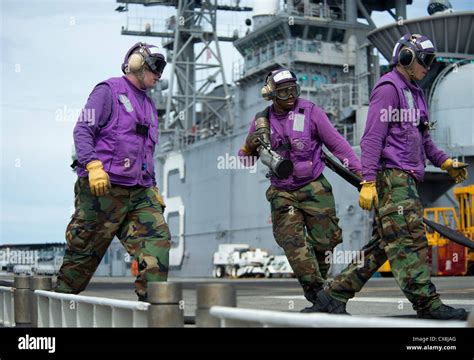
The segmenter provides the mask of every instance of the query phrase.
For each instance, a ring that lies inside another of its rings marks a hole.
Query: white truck
[[[40,264],[36,267],[35,272],[38,275],[52,276],[58,274],[60,267],[59,267],[55,264]]]
[[[13,266],[13,273],[16,275],[33,275],[34,273],[34,266],[32,265],[28,265],[18,264]]]
[[[292,276],[293,272],[285,256],[270,256],[267,251],[257,248],[253,248],[246,244],[221,244],[213,256],[213,277],[220,278],[227,276],[238,278],[246,276],[259,277],[264,276],[268,278],[273,277]]]
[[[213,272],[213,276],[217,278],[222,278],[226,276],[230,276],[236,278],[246,276],[264,276],[263,266],[268,256],[269,253],[259,248],[252,248],[247,244],[222,244],[218,246],[218,251],[213,254],[213,263],[214,267]]]
[[[278,277],[293,277],[294,275],[293,271],[290,265],[286,256],[282,255],[275,256],[269,256],[263,268],[265,277],[267,278]]]

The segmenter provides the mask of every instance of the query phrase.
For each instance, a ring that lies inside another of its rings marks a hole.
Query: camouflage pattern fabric
[[[78,178],[75,187],[75,211],[66,230],[67,248],[59,274],[55,291],[60,292],[77,294],[85,289],[115,235],[118,237],[132,259],[137,259],[139,273],[135,282],[135,291],[140,299],[146,299],[146,289],[147,281],[166,281],[168,272],[170,243],[170,233],[163,216],[162,200],[156,187],[145,188],[140,186],[128,187],[112,185],[110,193],[105,196],[97,197],[91,193],[87,178]]]
[[[374,225],[372,237],[368,244],[362,248],[364,264],[353,262],[340,274],[334,280],[327,291],[333,298],[346,302],[355,295],[388,258],[394,278],[407,298],[412,304],[415,311],[431,308],[435,309],[442,305],[434,285],[431,281],[428,260],[428,244],[423,223],[423,210],[417,189],[416,181],[409,174],[397,169],[387,169],[378,173],[377,178],[377,190],[379,201],[379,206],[374,217]]]
[[[322,173],[316,180],[294,191],[279,190],[272,186],[266,191],[266,196],[271,205],[271,211],[274,237],[278,245],[282,247],[295,274],[306,293],[314,288],[318,289],[322,287],[330,266],[330,262],[326,261],[328,255],[327,251],[331,252],[336,245],[342,242],[342,232],[338,224],[339,219],[336,217],[335,204],[331,186]]]

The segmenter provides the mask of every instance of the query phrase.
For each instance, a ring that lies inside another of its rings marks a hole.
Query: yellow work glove
[[[359,202],[359,206],[363,209],[367,210],[371,210],[372,206],[378,207],[378,199],[376,187],[376,181],[366,182],[365,181],[361,183],[362,187],[360,191]]]
[[[441,166],[441,170],[446,170],[450,176],[454,179],[456,183],[459,183],[467,179],[468,173],[466,168],[467,164],[456,160],[451,159],[447,159]]]
[[[89,174],[88,176],[89,180],[89,185],[92,193],[96,196],[103,196],[109,192],[111,186],[108,174],[104,171],[102,162],[98,160],[93,160],[86,165],[86,168]]]
[[[163,210],[166,206],[164,201],[159,190],[155,185],[154,187],[153,185],[152,190],[155,195],[157,200],[163,208]]]

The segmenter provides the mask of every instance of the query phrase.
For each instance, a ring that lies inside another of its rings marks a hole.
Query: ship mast
[[[149,0],[117,0],[126,6],[120,6],[121,11],[127,11],[129,4],[140,4],[146,6],[166,6],[176,8],[176,14],[167,19],[165,29],[154,29],[150,23],[140,23],[139,29],[133,29],[128,25],[122,28],[122,35],[149,36],[162,38],[162,45],[167,51],[167,60],[171,67],[168,96],[157,103],[157,107],[160,114],[165,116],[162,132],[167,132],[179,136],[181,141],[193,143],[197,136],[214,135],[218,134],[223,135],[230,133],[233,127],[233,115],[231,109],[232,96],[225,76],[223,59],[219,45],[219,41],[232,42],[238,37],[238,33],[226,34],[218,34],[216,23],[217,11],[251,11],[252,8],[239,6],[240,1],[236,1],[235,6],[227,5],[218,5],[216,0],[181,0],[177,1]],[[214,93],[211,88],[216,85],[222,85],[222,90]],[[159,90],[165,90],[167,83],[163,82]]]

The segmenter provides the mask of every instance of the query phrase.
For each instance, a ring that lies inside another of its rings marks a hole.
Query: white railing
[[[106,298],[85,296],[59,293],[41,290],[35,290],[35,295],[37,298],[38,327],[148,327],[148,319],[147,315],[150,304],[145,302],[119,300]]]
[[[228,307],[215,306],[210,309],[210,315],[220,318],[222,327],[226,327],[226,320],[237,320],[242,324],[247,322],[250,326],[256,323],[266,327],[274,326],[283,327],[408,327],[468,327],[467,323],[460,321],[441,321],[417,319],[404,319],[339,315],[320,313],[305,313],[307,314],[262,310],[248,309]]]
[[[0,286],[0,326],[7,327],[15,327],[14,304],[14,288],[8,287]]]

